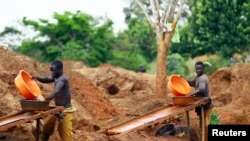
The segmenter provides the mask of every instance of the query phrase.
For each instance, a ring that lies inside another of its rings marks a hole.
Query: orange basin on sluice
[[[167,86],[169,91],[175,95],[176,96],[184,96],[190,94],[191,90],[191,88],[188,82],[184,78],[179,75],[171,75],[169,78],[168,84]]]
[[[33,80],[31,75],[25,71],[24,70],[20,70],[19,74],[16,77],[14,81],[15,81],[15,84],[18,90],[25,99],[30,100],[36,98],[41,95],[41,91],[39,87],[35,81]]]

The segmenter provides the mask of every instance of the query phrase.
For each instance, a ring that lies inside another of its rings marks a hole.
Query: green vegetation
[[[185,76],[189,74],[189,70],[186,64],[186,62],[184,58],[179,54],[171,54],[168,56],[167,67],[168,65],[167,69],[169,70],[167,70],[169,75],[174,74],[179,74],[183,76]]]
[[[210,116],[210,124],[212,125],[216,125],[220,124],[220,117],[217,110],[214,108],[213,109]]]
[[[231,65],[230,58],[223,58],[219,56],[216,58],[209,58],[208,56],[208,60],[204,63],[207,64],[206,67],[206,74],[210,75],[215,71],[220,68],[225,67],[230,67]]]
[[[250,19],[250,1],[248,0],[195,0],[191,8],[191,15],[189,15],[188,22],[181,30],[180,37],[180,43],[173,44],[171,48],[172,52],[177,52],[181,54],[189,54],[193,57],[203,55],[216,54],[223,57],[228,58],[232,56],[236,53],[242,54],[244,52],[249,51],[250,41],[250,25],[249,27]]]

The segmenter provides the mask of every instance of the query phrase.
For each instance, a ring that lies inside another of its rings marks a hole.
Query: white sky
[[[124,0],[0,0],[0,31],[2,31],[6,26],[10,26],[16,23],[16,21],[22,19],[25,15],[29,19],[36,20],[40,18],[45,19],[51,19],[53,15],[53,12],[63,13],[65,11],[70,11],[74,12],[79,10],[90,15],[94,17],[105,16],[113,20],[115,32],[126,28],[126,25],[124,23],[124,19],[123,8],[129,4]]]

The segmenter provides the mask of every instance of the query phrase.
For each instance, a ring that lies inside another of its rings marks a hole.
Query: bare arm
[[[59,93],[60,93],[60,92],[62,89],[64,85],[64,82],[62,81],[60,81],[56,83],[55,86],[53,90],[46,99],[48,101],[52,99]]]
[[[54,82],[54,78],[50,77],[52,76],[44,77],[32,76],[32,79],[34,79],[40,82],[45,83],[50,83]]]
[[[203,79],[199,79],[198,82],[199,80],[198,85],[195,89],[196,90],[189,95],[193,96],[200,96],[204,97],[205,96],[206,88],[206,81]]]
[[[190,86],[195,87],[195,79],[191,80],[187,80]]]

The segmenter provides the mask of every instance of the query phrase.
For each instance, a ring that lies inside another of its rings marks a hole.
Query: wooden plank
[[[0,118],[0,131],[3,130],[7,129],[11,127],[13,127],[17,125],[25,123],[41,118],[43,118],[51,114],[56,114],[62,111],[63,111],[64,107],[60,106],[55,106],[57,107],[50,107],[50,109],[45,111],[39,111],[32,112],[20,111],[16,113],[8,115],[1,117]]]
[[[198,98],[193,104],[187,105],[168,105],[149,113],[131,120],[118,125],[110,128],[106,130],[106,134],[111,135],[116,135],[118,134],[130,132],[134,130],[138,130],[148,126],[160,123],[182,113],[184,113],[195,108],[195,107],[204,105],[208,102],[208,98]]]

